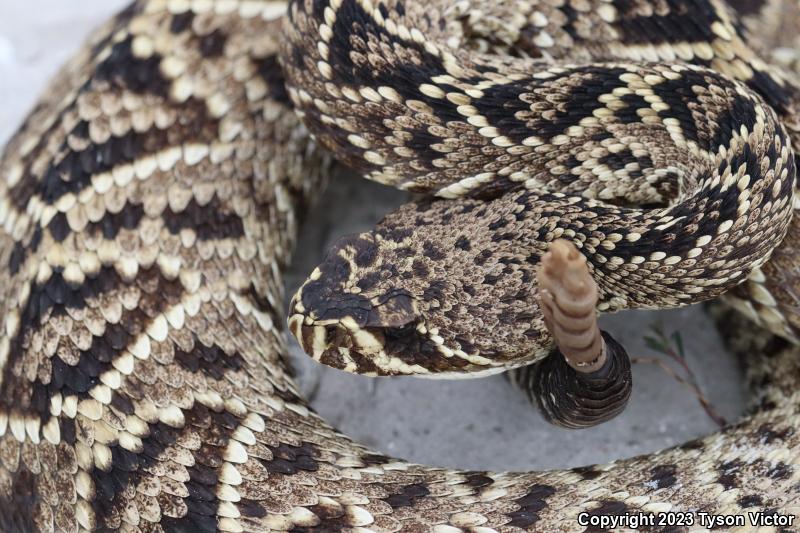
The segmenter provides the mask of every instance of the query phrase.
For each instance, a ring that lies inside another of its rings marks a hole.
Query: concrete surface
[[[293,358],[304,391],[312,398],[312,405],[327,419],[353,437],[386,453],[419,462],[474,469],[546,469],[606,461],[651,451],[710,432],[715,426],[688,391],[653,365],[634,365],[634,394],[624,415],[600,427],[578,432],[551,428],[515,389],[509,386],[502,376],[467,381],[434,381],[409,378],[371,379],[323,368],[306,357],[293,344]],[[33,104],[45,81],[78,45],[89,30],[126,3],[119,0],[0,0],[0,142],[5,142]],[[739,369],[733,359],[723,352],[712,324],[699,307],[665,312],[633,312],[603,318],[603,324],[625,345],[632,356],[656,356],[642,341],[651,326],[662,321],[667,331],[681,331],[690,364],[707,396],[723,415],[734,420],[745,404]],[[302,237],[296,265],[289,279],[289,295],[321,259],[324,249],[340,235],[366,230],[384,214],[404,200],[403,194],[360,180],[345,177],[335,179]]]

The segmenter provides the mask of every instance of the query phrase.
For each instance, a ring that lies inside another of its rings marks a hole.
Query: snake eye
[[[384,335],[387,341],[396,341],[401,339],[405,339],[416,332],[417,323],[412,322],[403,326],[394,328],[388,328],[384,331]]]

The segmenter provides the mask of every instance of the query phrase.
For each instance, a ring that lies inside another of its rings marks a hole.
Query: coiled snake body
[[[446,199],[421,199],[388,216],[374,232],[341,241],[295,297],[289,325],[308,352],[332,366],[373,374],[490,372],[538,361],[551,344],[541,320],[532,273],[548,242],[562,236],[580,244],[601,289],[601,310],[682,305],[729,293],[754,319],[792,341],[795,337],[793,200],[796,87],[791,67],[783,73],[759,57],[781,43],[776,29],[791,22],[795,7],[772,3],[731,7],[707,0],[537,2],[309,0],[285,3],[268,0],[151,0],[136,2],[101,30],[55,80],[0,159],[0,371],[0,527],[5,531],[117,529],[151,531],[417,531],[454,532],[583,531],[577,515],[673,511],[732,513],[761,510],[800,515],[800,406],[797,349],[749,324],[738,342],[760,391],[752,414],[716,434],[652,455],[566,471],[513,473],[455,471],[410,464],[371,452],[338,433],[305,406],[283,362],[282,272],[289,259],[297,224],[330,164],[328,153],[379,181]]]

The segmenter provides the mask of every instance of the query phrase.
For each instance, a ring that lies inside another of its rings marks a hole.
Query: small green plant
[[[661,359],[656,357],[640,357],[632,358],[632,363],[639,363],[652,364],[658,367],[678,382],[688,388],[696,398],[710,418],[720,427],[727,425],[727,421],[717,411],[704,394],[698,384],[695,375],[687,363],[682,337],[679,331],[674,331],[671,335],[667,335],[661,323],[651,325],[650,329],[653,334],[644,337],[646,345],[651,349],[666,356],[680,366],[684,375],[678,373]]]

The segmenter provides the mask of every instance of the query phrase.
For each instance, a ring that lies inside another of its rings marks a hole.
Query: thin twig
[[[662,361],[656,358],[648,358],[644,357],[634,358],[632,362],[638,362],[656,365],[677,381],[691,390],[710,418],[721,427],[727,424],[726,418],[722,417],[703,393],[695,377],[694,373],[687,364],[682,339],[679,332],[673,332],[672,336],[667,336],[659,323],[650,327],[656,337],[645,337],[645,341],[650,348],[665,355],[677,363],[685,373],[685,377],[680,375]]]
[[[637,357],[630,360],[634,364],[640,363],[656,365],[679,383],[689,388],[708,415],[719,427],[724,427],[727,423],[726,419],[718,413],[711,403],[707,399],[699,388],[679,375],[670,367],[661,360],[655,357]]]

